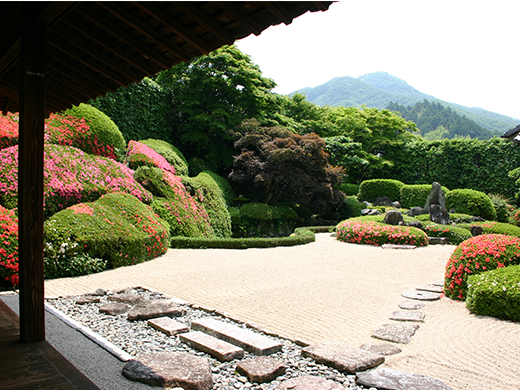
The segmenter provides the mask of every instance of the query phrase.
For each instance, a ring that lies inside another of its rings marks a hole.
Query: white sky
[[[343,0],[330,6],[329,11],[308,13],[294,20],[292,24],[269,27],[259,36],[252,35],[237,42],[237,46],[252,57],[253,62],[259,65],[265,77],[272,78],[278,85],[275,91],[284,95],[305,87],[316,87],[335,77],[346,76],[356,77],[378,71],[384,71],[403,80],[420,91],[446,101],[472,107],[479,107],[520,119],[520,1],[405,0]]]

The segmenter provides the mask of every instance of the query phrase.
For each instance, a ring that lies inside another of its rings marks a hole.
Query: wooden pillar
[[[44,22],[34,21],[25,24],[21,42],[20,62],[21,66],[20,91],[19,177],[18,181],[19,191],[18,205],[19,219],[20,329],[21,342],[33,342],[45,339],[44,302],[43,235],[43,154],[45,107],[45,66],[46,26]]]

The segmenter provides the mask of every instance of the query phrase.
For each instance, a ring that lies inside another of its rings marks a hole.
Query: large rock
[[[372,337],[387,341],[395,342],[397,343],[406,344],[410,342],[412,337],[420,326],[416,324],[411,325],[391,324],[385,324],[380,327],[373,332]]]
[[[321,343],[305,347],[301,352],[303,356],[312,358],[318,363],[326,365],[335,368],[340,371],[352,374],[359,371],[363,371],[376,366],[384,362],[385,358],[380,354],[367,351],[362,349],[349,346],[344,344],[325,343]]]
[[[377,197],[374,202],[374,205],[377,206],[392,206],[392,200],[388,197],[382,196],[384,197]]]
[[[163,317],[177,317],[183,315],[185,312],[185,310],[177,305],[176,303],[170,300],[152,300],[136,305],[128,314],[128,320],[132,321],[141,320],[146,320],[154,318]]]
[[[105,304],[99,307],[99,309],[100,313],[104,313],[105,314],[114,316],[122,314],[127,312],[130,308],[130,306],[123,303],[117,302],[113,302],[111,303]]]
[[[406,215],[411,216],[409,217],[414,217],[418,215],[428,214],[428,211],[421,207],[412,207],[408,212],[407,210]]]
[[[129,361],[123,368],[122,373],[127,379],[147,384],[151,386],[172,387],[181,387],[186,390],[208,390],[213,388],[213,382],[211,368],[207,359],[199,357],[186,353],[154,353],[140,356],[138,359]]]
[[[443,225],[447,225],[451,224],[447,210],[443,209],[440,205],[434,204],[432,205],[431,205],[429,209],[430,213],[430,220],[435,223]]]
[[[404,225],[404,219],[402,214],[401,211],[397,210],[391,210],[386,213],[383,223],[384,222],[385,224],[396,225],[394,226],[400,225]]]
[[[283,362],[274,358],[261,356],[241,361],[237,364],[236,371],[240,374],[247,377],[251,383],[263,383],[272,381],[279,376],[285,374],[286,368]]]
[[[403,372],[386,368],[382,368],[368,372],[358,373],[356,376],[356,384],[366,387],[373,387],[379,390],[452,390],[451,388],[440,381],[434,378],[422,375]]]
[[[339,390],[344,390],[345,388],[339,384],[319,377],[311,376],[304,376],[300,377],[294,378],[284,381],[274,390]]]
[[[144,303],[144,300],[139,295],[130,293],[124,293],[120,294],[115,294],[107,297],[108,301],[112,301],[124,303],[134,306],[133,305]]]

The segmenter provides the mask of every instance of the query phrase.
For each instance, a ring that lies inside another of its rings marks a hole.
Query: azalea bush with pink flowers
[[[95,202],[82,203],[74,205],[57,213],[44,223],[45,240],[44,255],[46,262],[63,261],[74,258],[81,254],[86,254],[93,259],[105,259],[109,268],[114,268],[143,262],[154,258],[166,252],[169,244],[169,225],[152,211],[151,207],[141,202],[134,196],[123,193],[112,193],[103,196]]]
[[[131,141],[128,143],[127,154],[127,159],[129,167],[135,170],[142,166],[150,166],[160,168],[175,175],[176,173],[175,168],[166,160],[167,159],[146,144],[135,141]]]
[[[151,203],[152,195],[133,179],[133,171],[126,166],[111,159],[88,154],[76,148],[72,147],[47,144],[44,149],[44,194],[45,216],[48,217],[59,211],[77,203],[96,200],[103,194],[122,191],[133,195],[146,203]],[[0,203],[7,208],[12,209],[17,207],[18,187],[18,145],[0,151]]]
[[[0,206],[0,276],[6,280],[13,287],[17,286],[19,281],[18,246],[18,219],[13,211]]]
[[[0,112],[0,149],[2,149],[18,144],[19,132],[18,115],[13,113],[8,112],[5,116]]]
[[[365,221],[354,218],[346,220],[337,225],[336,232],[338,240],[344,241],[349,243],[364,244],[379,246],[385,244],[391,244],[408,245],[423,246],[428,245],[428,236],[421,230],[413,227],[389,225],[373,221]]]
[[[485,234],[470,238],[457,246],[447,263],[445,273],[444,294],[451,298],[459,300],[465,300],[467,291],[467,280],[469,276],[515,264],[520,264],[520,238],[497,234]]]

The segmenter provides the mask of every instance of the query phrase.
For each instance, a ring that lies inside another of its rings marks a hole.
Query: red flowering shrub
[[[478,274],[486,271],[504,267],[513,264],[520,264],[520,240],[519,238],[496,234],[487,234],[473,237],[461,243],[455,250],[448,261],[445,273],[444,294],[452,299],[463,300],[466,298],[467,285],[467,279],[469,275]]]
[[[0,276],[4,278],[13,286],[17,286],[19,282],[18,273],[19,269],[18,258],[18,219],[15,215],[14,211],[6,209],[0,205]]]
[[[148,166],[160,168],[165,171],[175,175],[176,173],[175,168],[160,154],[150,147],[142,143],[135,141],[131,141],[128,143],[127,154],[127,158],[128,164],[130,168],[135,170],[142,166]]]
[[[107,260],[107,266],[112,268],[129,265],[146,261],[156,257],[166,252],[169,239],[169,225],[154,213],[150,206],[144,204],[132,195],[121,193],[111,193],[103,196],[95,202],[84,203],[75,205],[59,212],[46,221],[44,226],[45,242],[44,254],[47,262],[56,261],[65,261],[84,253],[90,257]]]
[[[44,150],[44,194],[45,216],[50,216],[56,212],[77,203],[96,200],[103,194],[114,192],[123,192],[130,193],[146,203],[151,203],[152,195],[133,179],[133,171],[126,166],[111,159],[92,155],[72,147],[47,144]],[[18,186],[18,145],[0,151],[0,204],[10,209],[17,208]]]
[[[337,239],[343,241],[350,243],[375,245],[378,246],[385,244],[391,244],[410,245],[423,246],[428,245],[428,236],[421,230],[416,228],[403,226],[397,226],[389,225],[373,221],[362,221],[354,219],[350,219],[342,222],[338,225],[336,230],[337,234]]]
[[[0,113],[0,149],[2,149],[18,144],[19,132],[18,115],[8,112],[5,116]]]

